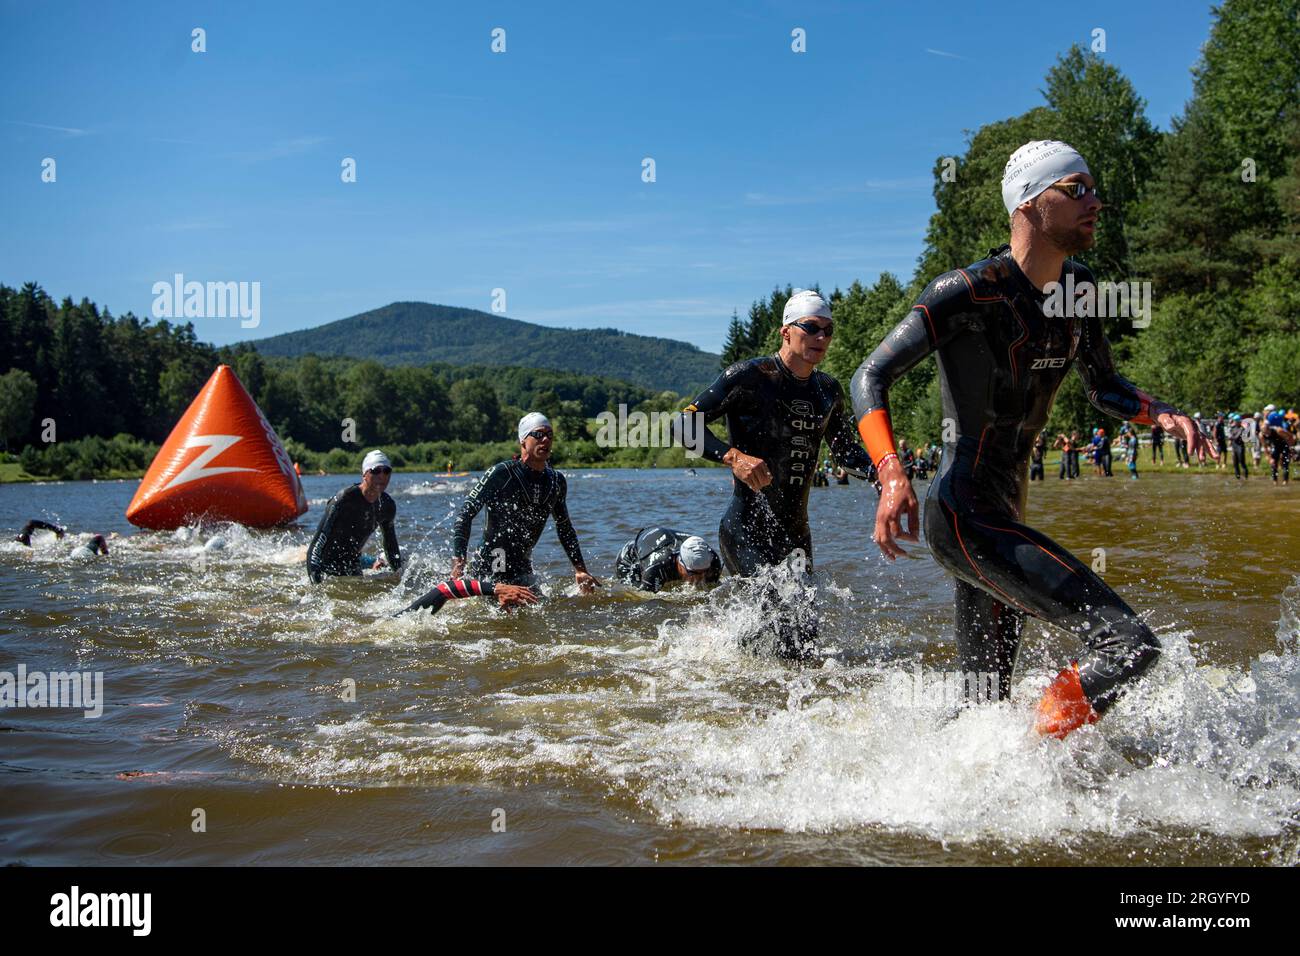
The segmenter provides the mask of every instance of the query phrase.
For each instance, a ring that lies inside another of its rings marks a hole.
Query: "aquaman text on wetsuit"
[[[567,510],[567,482],[563,475],[548,465],[540,472],[519,461],[506,461],[497,464],[486,472],[467,496],[455,519],[452,538],[453,557],[464,559],[466,555],[472,521],[486,507],[487,514],[481,543],[470,561],[466,574],[500,583],[531,585],[533,580],[532,552],[549,517],[554,517],[557,536],[574,568],[583,569],[585,565],[577,537]]]
[[[956,578],[956,632],[962,671],[999,674],[998,696],[1006,697],[1026,613],[1078,634],[1088,649],[1078,664],[1082,689],[1098,714],[1114,701],[1121,685],[1146,669],[1158,654],[1158,640],[1126,603],[1087,566],[1049,538],[1024,524],[1027,464],[1036,437],[1046,422],[1054,396],[1072,366],[1078,368],[1092,404],[1109,415],[1146,425],[1169,407],[1155,402],[1117,373],[1099,318],[1048,317],[1043,314],[1044,295],[1031,285],[1005,245],[980,263],[942,275],[929,284],[914,307],[855,373],[851,388],[854,407],[870,451],[877,460],[893,449],[886,402],[889,386],[931,352],[937,353],[944,417],[956,424],[956,439],[946,443],[941,470],[929,489],[924,516],[925,539],[935,558]],[[1090,271],[1067,259],[1062,277],[1073,271],[1077,287],[1093,280]]]
[[[846,412],[842,388],[833,377],[815,369],[807,379],[798,379],[775,354],[733,364],[685,410],[685,414],[701,413],[706,422],[726,416],[730,446],[702,428],[703,456],[719,463],[731,447],[765,462],[773,481],[757,493],[739,479],[733,479],[733,498],[720,526],[720,544],[723,558],[731,574],[750,575],[762,566],[778,564],[798,548],[811,571],[812,549],[806,506],[821,443],[824,437],[836,462],[875,480],[875,469],[858,441]]]
[[[389,568],[400,572],[402,560],[394,526],[396,504],[385,491],[373,504],[366,500],[359,484],[354,484],[335,495],[327,504],[316,532],[308,548],[307,567],[312,582],[320,582],[322,575],[361,575],[360,559],[363,547],[377,526],[381,529],[382,540]]]

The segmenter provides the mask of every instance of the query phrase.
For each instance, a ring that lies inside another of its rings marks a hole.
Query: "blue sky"
[[[930,172],[936,157],[962,151],[965,132],[1040,104],[1044,75],[1060,53],[1105,28],[1107,53],[1148,101],[1147,115],[1163,129],[1191,95],[1191,72],[1211,22],[1209,3],[1101,3],[1057,9],[989,3],[509,4],[393,3],[37,3],[0,0],[0,210],[0,283],[40,282],[49,292],[149,315],[153,284],[183,272],[187,280],[261,282],[261,324],[249,332],[234,318],[195,319],[198,338],[221,344],[317,325],[402,299],[490,309],[494,288],[504,288],[509,316],[556,327],[607,327],[680,339],[717,352],[731,314],[779,284],[842,286],[889,271],[910,278],[933,206]],[[207,53],[190,51],[194,27],[206,29]],[[357,182],[340,181],[343,158],[356,159]],[[505,29],[506,53],[491,52],[491,30]],[[794,28],[806,30],[807,53],[791,52]],[[40,181],[45,157],[57,162],[57,182]],[[655,159],[656,182],[642,182],[643,158]]]

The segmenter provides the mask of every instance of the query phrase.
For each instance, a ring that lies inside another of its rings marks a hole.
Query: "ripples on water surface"
[[[451,602],[438,617],[388,617],[447,571],[449,518],[471,480],[395,474],[400,541],[412,562],[399,586],[382,577],[308,586],[301,559],[323,503],[346,478],[306,478],[312,509],[299,527],[273,533],[223,527],[134,534],[121,516],[135,482],[0,486],[0,524],[9,535],[31,516],[58,520],[77,530],[121,533],[108,560],[69,561],[73,542],[39,536],[32,550],[0,544],[0,669],[104,671],[106,706],[99,720],[68,710],[0,710],[0,862],[44,863],[826,862],[831,863],[1297,863],[1300,807],[1300,535],[1296,491],[1254,480],[1243,488],[1219,474],[1081,480],[1033,487],[1029,519],[1081,555],[1105,548],[1108,580],[1154,625],[1167,650],[1147,681],[1099,723],[1059,744],[1027,735],[1037,691],[1074,649],[1065,637],[1033,624],[1026,634],[1012,702],[960,711],[899,701],[897,673],[952,667],[951,586],[923,548],[889,566],[868,540],[875,497],[860,484],[811,491],[823,662],[801,669],[747,654],[735,642],[758,615],[744,588],[645,599],[610,583],[595,596],[578,596],[550,527],[535,554],[553,599],[508,617],[477,601]],[[570,507],[592,572],[607,579],[618,549],[640,527],[657,522],[702,532],[714,545],[730,477],[712,468],[693,478],[681,472],[569,471]],[[206,811],[207,833],[191,832],[193,809]]]

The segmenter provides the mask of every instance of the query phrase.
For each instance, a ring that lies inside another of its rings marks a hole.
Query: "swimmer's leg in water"
[[[1161,644],[1150,629],[1115,591],[1079,560],[1047,536],[1006,516],[954,511],[947,503],[935,500],[926,510],[926,539],[936,559],[958,579],[958,644],[963,663],[994,668],[999,675],[999,696],[1006,696],[1019,638],[1019,621],[1005,617],[1008,609],[1032,615],[1079,636],[1086,652],[1058,675],[1040,703],[1039,730],[1060,737],[1076,727],[1096,720],[1157,658]],[[993,600],[976,600],[969,589],[984,590]]]
[[[719,529],[719,544],[726,567],[733,576],[750,577],[768,569],[785,564],[797,573],[804,584],[812,562],[811,534],[807,531],[797,540],[791,540],[784,533],[746,513],[735,498],[724,516]],[[771,637],[778,657],[798,661],[811,659],[818,636],[819,620],[810,600],[802,598],[791,599],[781,595],[771,580],[761,586],[759,598],[764,625],[756,632],[742,637],[741,645],[752,647]]]

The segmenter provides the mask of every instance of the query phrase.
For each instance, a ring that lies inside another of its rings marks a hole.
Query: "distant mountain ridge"
[[[676,340],[630,334],[613,329],[556,329],[476,310],[417,302],[399,302],[310,329],[281,334],[250,343],[263,355],[293,358],[309,354],[373,359],[387,365],[423,365],[434,361],[458,365],[520,366],[553,369],[615,378],[651,389],[692,395],[713,381],[720,371],[720,356]]]

